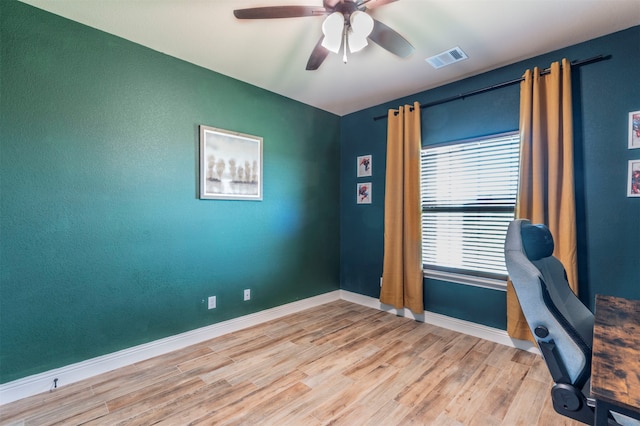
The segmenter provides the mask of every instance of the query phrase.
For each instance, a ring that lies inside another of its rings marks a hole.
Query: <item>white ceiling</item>
[[[564,47],[640,24],[640,0],[401,0],[369,10],[372,16],[402,34],[416,49],[412,56],[402,59],[371,43],[363,51],[350,55],[346,66],[342,61],[342,55],[331,54],[317,71],[305,71],[307,59],[321,35],[322,16],[268,20],[237,20],[233,15],[233,9],[277,5],[322,5],[322,0],[22,0],[26,3],[132,41],[156,50],[338,115],[343,115]],[[424,60],[458,45],[470,59],[436,70]]]

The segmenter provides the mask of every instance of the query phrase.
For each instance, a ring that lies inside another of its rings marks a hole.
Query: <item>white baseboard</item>
[[[52,387],[56,378],[58,387],[71,384],[97,375],[138,362],[236,331],[340,299],[340,294],[338,290],[331,292],[276,307],[190,331],[94,358],[84,361],[23,378],[0,385],[0,405],[8,403],[30,396],[49,391]]]
[[[419,321],[487,340],[504,345],[539,354],[538,348],[531,342],[511,338],[506,331],[483,325],[435,313],[426,311],[419,315],[415,314],[408,309],[397,309],[389,305],[382,304],[379,299],[343,290],[340,290],[340,299],[377,309],[383,311],[410,318]]]
[[[54,379],[58,379],[57,386],[67,385],[119,368],[233,332],[340,299],[410,318],[505,345],[537,353],[537,349],[529,342],[511,339],[505,331],[425,311],[422,315],[414,315],[410,310],[398,309],[380,303],[378,299],[343,290],[342,289],[287,304],[183,333],[84,361],[30,376],[0,385],[0,405],[5,404],[30,396],[49,391],[52,387]]]

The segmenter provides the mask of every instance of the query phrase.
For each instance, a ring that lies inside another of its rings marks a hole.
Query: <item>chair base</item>
[[[561,383],[556,383],[551,390],[552,401],[554,409],[557,413],[589,425],[593,425],[595,420],[594,409],[587,404],[587,400],[583,393],[573,385]]]

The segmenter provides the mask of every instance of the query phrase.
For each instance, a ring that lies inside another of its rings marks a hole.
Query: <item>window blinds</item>
[[[517,190],[519,159],[519,133],[509,133],[475,140],[424,148],[421,153],[422,241],[423,264],[428,268],[501,278],[507,275],[504,259],[503,246],[508,224],[513,219]]]

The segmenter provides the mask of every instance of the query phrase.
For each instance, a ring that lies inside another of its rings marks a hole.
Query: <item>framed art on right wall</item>
[[[640,111],[629,112],[628,145],[628,149],[633,149],[640,148]]]
[[[372,186],[371,182],[366,182],[362,183],[357,183],[357,204],[371,204],[372,202],[371,196]]]
[[[372,176],[372,155],[357,156],[357,177],[363,177]]]
[[[636,160],[630,160],[628,168],[628,188],[627,197],[640,197],[640,159]]]

